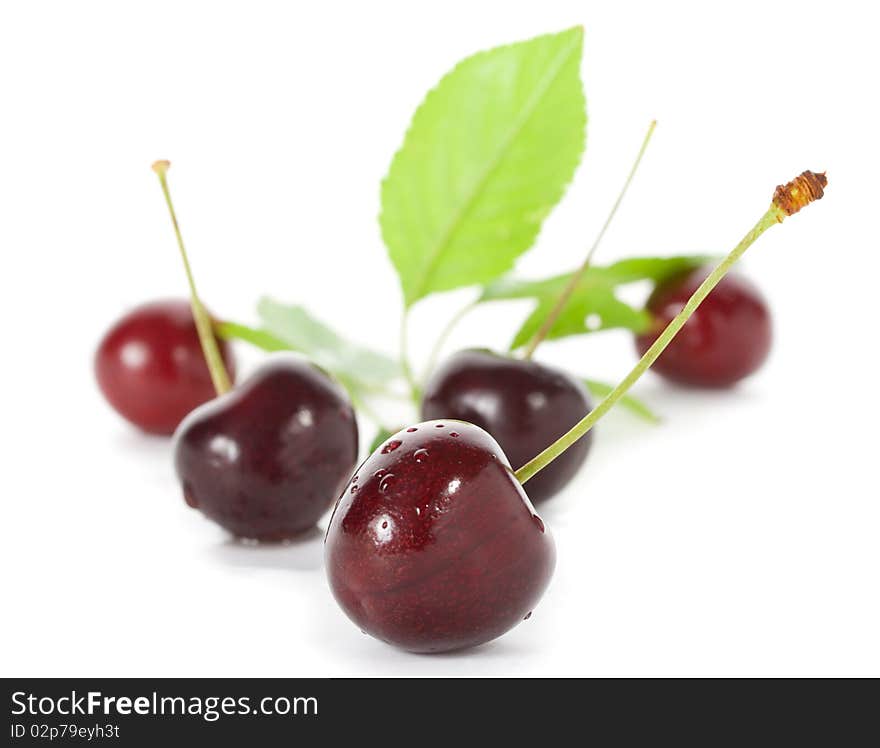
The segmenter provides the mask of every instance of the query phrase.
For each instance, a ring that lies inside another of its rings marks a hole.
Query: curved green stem
[[[522,483],[526,482],[587,433],[616,403],[658,358],[700,304],[755,240],[769,228],[781,222],[786,214],[774,203],[770,208],[740,242],[710,274],[693,294],[679,313],[668,325],[625,378],[588,414],[568,432],[542,452],[515,472],[516,478]]]
[[[464,317],[477,306],[477,302],[470,302],[459,310],[448,322],[441,332],[432,349],[422,377],[422,383],[426,382],[435,369],[438,358],[444,346],[453,330]]]
[[[197,293],[194,278],[185,248],[171,197],[167,179],[167,171],[170,166],[169,161],[157,161],[151,166],[158,176],[169,212],[189,285],[192,310],[204,357],[207,363],[214,387],[219,396],[231,390],[231,383],[214,334],[212,321]]]
[[[651,123],[626,180],[601,229],[581,266],[574,274],[540,327],[529,342],[523,354],[525,360],[530,360],[538,346],[548,335],[559,317],[565,308],[591,264],[593,257],[616,214],[625,196],[643,157],[657,124],[656,119]]]

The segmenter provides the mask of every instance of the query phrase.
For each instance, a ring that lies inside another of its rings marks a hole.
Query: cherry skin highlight
[[[453,418],[476,424],[488,432],[498,441],[514,468],[519,468],[564,434],[589,412],[591,406],[584,385],[563,371],[538,363],[499,355],[483,350],[466,350],[455,354],[436,371],[426,386],[422,406],[422,417],[426,419]],[[526,493],[535,504],[546,500],[564,488],[583,465],[591,446],[593,434],[589,433],[525,485]]]
[[[347,615],[366,633],[403,649],[427,654],[476,646],[496,638],[527,618],[547,587],[555,565],[555,545],[522,488],[497,442],[478,426],[453,420],[428,421],[398,432],[375,451],[357,470],[336,505],[325,540],[326,571],[334,596]]]
[[[769,355],[772,339],[772,321],[767,303],[757,287],[741,274],[729,273],[716,286],[653,365],[653,370],[670,380],[685,385],[714,388],[729,387],[759,369]],[[658,285],[648,300],[646,308],[655,320],[652,329],[636,338],[636,346],[640,356],[646,351],[669,322],[684,306],[691,295],[712,270],[704,267],[674,277]]]
[[[190,411],[215,397],[215,391],[201,347],[189,300],[166,300],[145,304],[128,313],[115,323],[102,339],[95,356],[95,372],[100,389],[111,406],[128,421],[149,433],[170,435]],[[218,341],[230,379],[234,378],[233,360],[229,346],[224,341]]]
[[[286,540],[312,527],[333,503],[357,462],[358,434],[354,411],[344,390],[317,367],[294,355],[276,354],[236,389],[193,411],[177,429],[174,446],[175,465],[186,501],[237,537],[267,541]]]

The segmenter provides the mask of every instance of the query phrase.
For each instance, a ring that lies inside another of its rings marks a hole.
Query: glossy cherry
[[[277,354],[234,390],[193,411],[180,426],[175,437],[175,464],[186,502],[238,537],[268,541],[285,540],[312,527],[335,500],[357,461],[358,434],[354,411],[344,390],[317,367],[293,355]]]
[[[438,652],[477,645],[499,636],[529,614],[549,582],[555,562],[555,547],[520,484],[532,481],[582,439],[651,366],[717,284],[761,234],[824,195],[825,175],[805,172],[787,184],[777,187],[768,210],[716,267],[646,353],[600,403],[565,434],[514,472],[497,442],[477,425],[453,420],[428,421],[398,432],[378,448],[357,470],[336,505],[325,541],[326,568],[332,592],[345,612],[365,632],[394,645],[418,652]]]
[[[496,440],[476,425],[450,420],[424,422],[395,434],[362,464],[342,494],[332,516],[325,543],[326,568],[332,592],[345,612],[362,630],[383,641],[414,652],[438,652],[475,646],[500,636],[528,616],[547,587],[555,565],[555,544],[532,506]]]
[[[772,324],[768,305],[757,287],[741,274],[729,273],[712,291],[652,367],[656,372],[675,382],[702,387],[728,387],[758,370],[768,356],[772,339]],[[710,268],[699,268],[671,278],[657,286],[647,302],[647,309],[655,319],[651,331],[636,338],[636,345],[640,354],[644,353],[673,317],[679,313],[691,295],[710,272]]]
[[[99,386],[111,406],[131,423],[150,433],[170,435],[189,412],[215,397],[215,391],[201,348],[189,300],[164,300],[142,305],[122,317],[106,334],[99,345],[95,358],[95,372]],[[225,342],[218,341],[229,375],[233,376],[233,361],[230,349]]]
[[[422,406],[422,417],[426,419],[453,418],[476,424],[487,431],[498,441],[514,468],[519,468],[575,425],[591,408],[584,385],[563,371],[531,361],[511,358],[483,350],[465,350],[454,355],[434,373],[426,386]],[[530,499],[537,503],[557,494],[576,474],[584,462],[590,449],[592,437],[590,432],[527,484],[525,488]]]

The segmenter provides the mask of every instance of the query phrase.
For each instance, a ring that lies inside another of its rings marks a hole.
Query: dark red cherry
[[[145,304],[124,315],[106,334],[99,345],[95,358],[95,371],[99,386],[111,406],[131,423],[150,433],[170,435],[189,412],[216,395],[201,347],[189,300],[166,300]],[[234,375],[231,351],[225,342],[218,341],[231,379]]]
[[[357,462],[358,436],[355,414],[346,393],[320,369],[294,355],[277,354],[237,388],[193,411],[181,424],[174,438],[175,465],[186,501],[238,537],[269,541],[284,540],[312,527],[332,504]]]
[[[367,634],[404,649],[417,652],[438,652],[475,646],[498,637],[529,616],[548,584],[555,566],[555,546],[496,441],[478,426],[452,420],[424,422],[394,434],[362,464],[342,494],[332,516],[325,543],[326,568],[332,592],[347,615]]]
[[[508,357],[481,350],[465,350],[454,355],[434,373],[426,387],[422,405],[422,417],[426,419],[453,418],[476,424],[491,434],[499,443],[515,469],[525,464],[571,428],[589,412],[591,406],[584,385],[566,373],[543,364]],[[573,478],[584,462],[590,449],[593,434],[589,433],[526,484],[525,489],[531,500],[537,503],[555,495]]]
[[[768,305],[757,287],[741,274],[728,273],[698,308],[652,367],[654,371],[675,382],[704,387],[724,387],[732,385],[757,370],[768,357],[772,339],[772,324]],[[640,355],[646,351],[669,322],[679,313],[693,293],[710,272],[712,268],[700,268],[674,277],[658,285],[650,297],[646,307],[655,320],[651,331],[636,338],[636,345]]]

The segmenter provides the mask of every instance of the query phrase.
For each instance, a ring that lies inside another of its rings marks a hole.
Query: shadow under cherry
[[[295,539],[277,543],[262,543],[231,538],[212,548],[212,554],[222,562],[230,566],[243,568],[306,571],[320,569],[323,565],[323,542],[324,532],[316,527],[303,533]]]

